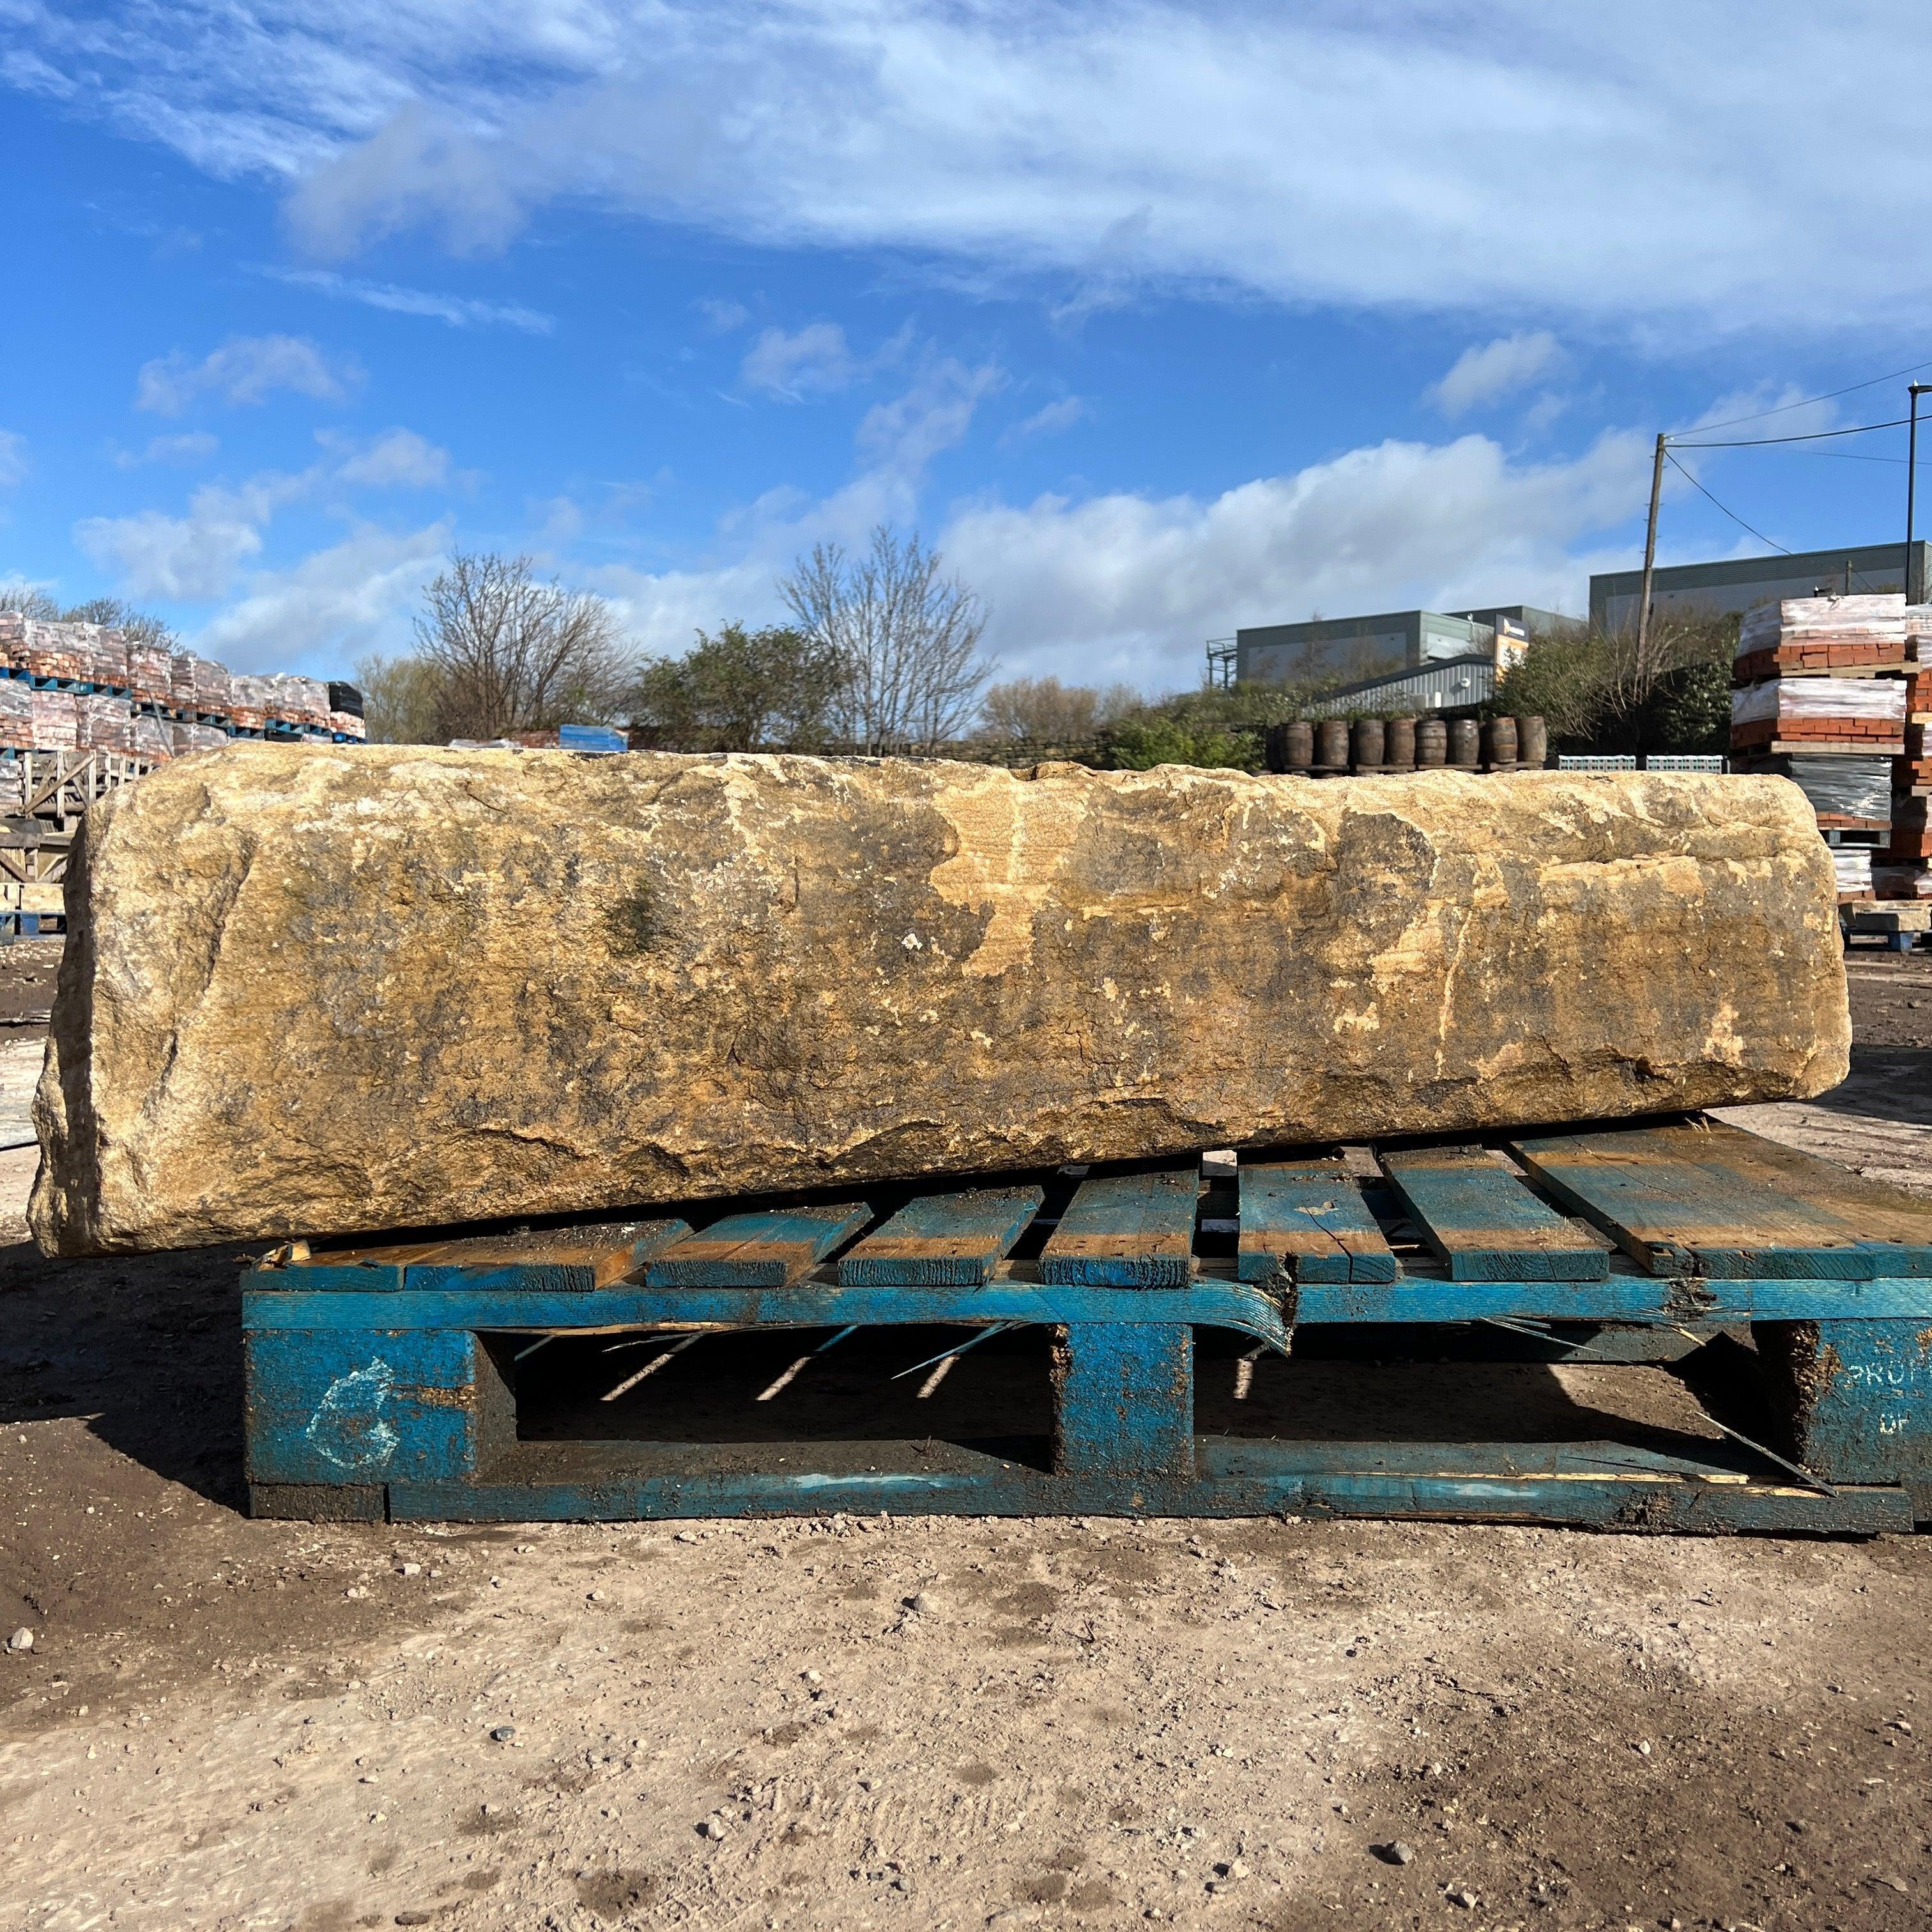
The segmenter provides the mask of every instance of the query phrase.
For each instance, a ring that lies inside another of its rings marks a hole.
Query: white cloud
[[[142,597],[196,602],[218,596],[226,590],[240,563],[262,550],[262,538],[256,524],[230,502],[211,500],[180,518],[152,510],[117,518],[92,518],[76,523],[73,532],[76,543],[100,568],[113,571],[132,594]]]
[[[1549,373],[1561,362],[1562,352],[1553,334],[1546,330],[1511,334],[1466,350],[1444,376],[1427,393],[1444,415],[1454,418],[1515,391]]]
[[[24,481],[28,472],[26,440],[18,433],[0,430],[0,488],[13,487]]]
[[[242,598],[216,614],[194,640],[196,648],[243,671],[285,669],[303,660],[317,671],[346,673],[356,656],[373,650],[394,651],[407,647],[409,612],[439,566],[452,530],[446,519],[410,532],[398,533],[359,525],[342,542],[310,555],[286,570],[258,572]]]
[[[340,400],[360,374],[351,362],[333,362],[316,344],[305,338],[274,335],[232,338],[197,364],[179,350],[145,364],[140,372],[135,403],[138,409],[169,415],[180,414],[201,395],[212,394],[232,404],[260,404],[274,389],[287,389],[322,400]]]
[[[447,296],[392,284],[352,278],[327,270],[276,268],[266,271],[277,280],[386,311],[440,320],[457,328],[502,326],[533,334],[548,335],[556,328],[555,318],[516,302]]]
[[[880,521],[912,524],[918,517],[920,486],[932,459],[967,436],[980,403],[1004,386],[1004,374],[995,364],[970,367],[952,358],[928,360],[904,394],[867,410],[854,439],[862,462],[848,483],[822,500],[778,488],[722,520],[717,535],[720,557],[706,564],[654,573],[619,564],[591,572],[590,581],[611,598],[632,633],[651,652],[674,653],[688,647],[692,632],[738,616],[758,622],[780,614],[775,582],[799,556],[820,541],[855,545]]]
[[[963,440],[980,403],[1004,386],[1005,373],[994,364],[970,368],[954,358],[944,357],[929,362],[904,394],[870,408],[859,424],[856,439],[858,447],[880,470],[909,478],[918,476],[934,455]]]
[[[1114,493],[1077,501],[1049,495],[1024,507],[992,504],[962,507],[938,532],[948,565],[982,592],[994,612],[988,640],[1013,668],[1076,676],[1084,682],[1127,677],[1153,689],[1186,685],[1198,676],[1203,640],[1246,626],[1297,620],[1316,609],[1456,608],[1492,600],[1581,609],[1588,568],[1576,547],[1628,515],[1645,488],[1647,440],[1623,432],[1606,434],[1574,460],[1520,465],[1489,438],[1467,435],[1443,445],[1386,441],[1286,476],[1257,478],[1207,500]]]
[[[1649,440],[1636,432],[1611,432],[1570,460],[1520,464],[1487,436],[1467,434],[1441,445],[1388,440],[1284,476],[1255,478],[1208,498],[1116,492],[1080,499],[1048,494],[1025,505],[969,500],[925,527],[950,569],[981,593],[992,611],[988,641],[1007,673],[1049,674],[1087,684],[1124,679],[1156,692],[1198,682],[1203,640],[1250,625],[1297,620],[1318,609],[1464,607],[1506,601],[1580,611],[1590,569],[1610,567],[1592,544],[1642,502]],[[915,490],[889,470],[868,470],[824,501],[770,499],[720,532],[720,555],[705,566],[656,573],[616,568],[596,574],[650,649],[681,651],[693,630],[734,615],[760,622],[778,615],[776,578],[814,540],[858,541],[879,516],[914,520]]]
[[[728,298],[701,298],[694,304],[710,326],[720,333],[728,333],[741,326],[749,317],[750,311],[742,303]]]
[[[262,173],[294,184],[291,215],[311,245],[342,250],[380,230],[426,224],[460,248],[501,243],[550,201],[578,199],[760,243],[908,249],[997,274],[1047,272],[1091,302],[1137,286],[1252,290],[1284,300],[1583,317],[1621,327],[1642,319],[1715,332],[1916,317],[1932,289],[1932,261],[1893,244],[1918,219],[1916,96],[1871,76],[1919,71],[1932,52],[1932,13],[1911,0],[1823,10],[1805,0],[1698,7],[1640,0],[1612,9],[1502,0],[1472,10],[1420,0],[1272,9],[1142,0],[1106,14],[1053,0],[1025,9],[922,0],[392,0],[386,6],[252,8],[243,32],[223,8],[160,8],[128,0],[79,11],[9,0],[13,83],[173,148],[214,174]],[[1804,112],[1766,112],[1804,76]]]
[[[236,484],[209,483],[194,490],[186,515],[177,516],[151,509],[123,517],[83,518],[74,526],[74,541],[98,566],[116,572],[126,590],[136,596],[198,602],[224,596],[241,566],[263,550],[263,532],[278,511],[294,502],[318,497],[334,500],[340,508],[350,489],[435,488],[449,481],[449,454],[414,432],[398,428],[364,444],[326,434],[320,437],[324,454],[301,472],[262,472]]]
[[[449,478],[449,453],[411,430],[394,428],[345,458],[332,472],[334,481],[374,488],[431,488],[445,485]]]
[[[124,470],[134,468],[145,462],[187,466],[206,460],[219,451],[219,439],[208,431],[195,431],[154,437],[140,453],[120,450],[114,457],[118,466]]]
[[[1010,428],[1002,440],[1012,442],[1036,436],[1060,434],[1088,417],[1090,412],[1084,400],[1076,396],[1068,396],[1048,403]]]
[[[820,321],[790,333],[776,327],[764,330],[745,356],[740,368],[740,380],[747,387],[795,401],[809,394],[832,392],[846,387],[861,374],[862,364],[851,353],[842,326]]]

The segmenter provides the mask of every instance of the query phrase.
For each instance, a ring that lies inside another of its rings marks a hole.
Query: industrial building
[[[1220,655],[1240,682],[1301,683],[1340,677],[1354,682],[1385,677],[1441,661],[1478,655],[1495,658],[1500,637],[1506,651],[1510,643],[1581,627],[1580,620],[1518,604],[1444,613],[1417,610],[1243,628],[1237,632],[1231,653],[1224,646]]]
[[[1653,572],[1652,607],[1654,617],[1703,617],[1741,614],[1765,602],[1824,594],[1897,593],[1906,589],[1906,545],[1896,542],[1656,568]],[[1643,575],[1640,568],[1593,575],[1590,581],[1589,610],[1591,628],[1606,633],[1636,628]],[[1926,574],[1932,543],[1915,542],[1921,583],[1932,581]]]
[[[1392,672],[1377,678],[1350,682],[1303,706],[1304,714],[1310,718],[1347,715],[1361,710],[1444,714],[1483,704],[1496,694],[1499,667],[1492,651],[1432,659],[1417,669]]]
[[[1307,712],[1312,716],[1360,706],[1364,701],[1410,706],[1420,712],[1478,705],[1493,694],[1498,673],[1532,638],[1582,632],[1582,620],[1527,605],[1484,607],[1450,613],[1417,610],[1243,628],[1233,640],[1214,640],[1208,646],[1210,679],[1277,684],[1342,682]]]

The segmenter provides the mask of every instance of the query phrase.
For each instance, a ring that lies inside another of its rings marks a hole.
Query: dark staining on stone
[[[649,883],[640,881],[606,910],[604,922],[610,950],[617,958],[638,958],[650,952],[662,934],[661,914]]]

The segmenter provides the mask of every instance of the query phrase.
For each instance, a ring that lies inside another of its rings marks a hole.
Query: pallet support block
[[[1753,1329],[1786,1426],[1788,1446],[1796,1460],[1828,1484],[1900,1484],[1911,1493],[1917,1519],[1932,1521],[1932,1322],[1858,1320],[1760,1323]]]
[[[1064,1326],[1056,1340],[1053,1372],[1055,1392],[1054,1470],[1057,1474],[1131,1479],[1137,1476],[1192,1477],[1195,1467],[1192,1329],[1186,1324],[1083,1323]]]
[[[470,1330],[254,1330],[244,1335],[244,1394],[248,1418],[248,1479],[251,1485],[379,1485],[393,1481],[467,1480],[514,1440],[514,1403],[509,1384],[484,1339]]]

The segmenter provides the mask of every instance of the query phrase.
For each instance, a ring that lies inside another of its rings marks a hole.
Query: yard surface
[[[1214,1924],[1236,1927],[1916,1928],[1931,1921],[1932,1539],[1688,1540],[1506,1528],[1343,1522],[883,1520],[472,1528],[256,1522],[242,1514],[236,1253],[49,1264],[23,1243],[18,1217],[33,1156],[0,1153],[0,1633],[31,1629],[32,1649],[0,1654],[0,1926],[71,1932],[94,1928],[508,1928]],[[1850,961],[1859,1046],[1853,1078],[1827,1100],[1738,1118],[1870,1172],[1932,1186],[1932,957],[1860,950]],[[0,964],[1,1116],[18,1112],[45,992],[24,946]],[[1607,1406],[1605,1370],[1530,1370],[1543,1402]],[[1234,1364],[1204,1362],[1204,1393]]]

